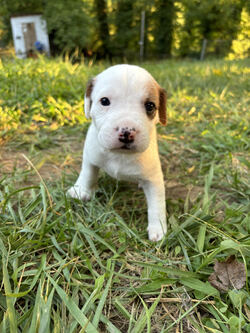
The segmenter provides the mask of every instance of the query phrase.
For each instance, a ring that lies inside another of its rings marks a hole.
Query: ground
[[[3,270],[0,274],[0,332],[10,332],[229,332],[249,332],[249,286],[245,278],[249,269],[249,193],[248,177],[249,159],[249,96],[248,61],[169,61],[143,64],[168,92],[168,126],[158,126],[158,141],[165,182],[169,231],[163,241],[156,244],[148,241],[146,229],[147,221],[145,197],[137,185],[117,181],[102,173],[99,178],[99,187],[93,199],[88,204],[66,198],[65,193],[75,180],[81,167],[82,149],[88,125],[83,112],[83,91],[89,78],[109,65],[71,64],[60,59],[48,60],[42,58],[37,60],[6,60],[1,63],[0,84],[0,201],[0,250]],[[209,278],[217,261],[224,262],[229,258],[235,258],[243,273],[236,278],[242,282],[240,288],[229,285],[224,292],[210,284]]]

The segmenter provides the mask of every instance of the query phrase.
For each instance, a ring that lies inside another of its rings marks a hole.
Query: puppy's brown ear
[[[91,96],[94,85],[94,79],[91,79],[87,84],[86,90],[84,98],[84,110],[86,118],[89,119],[90,117],[91,104],[92,104]]]
[[[166,125],[167,123],[167,113],[166,109],[167,99],[167,94],[165,90],[161,88],[160,87],[159,94],[159,118],[160,122],[162,125]]]

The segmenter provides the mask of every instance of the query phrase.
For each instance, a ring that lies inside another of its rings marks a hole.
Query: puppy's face
[[[125,65],[117,65],[107,69],[92,80],[88,84],[85,96],[85,113],[87,118],[91,117],[98,133],[97,139],[100,145],[107,150],[122,152],[143,152],[148,148],[155,124],[159,121],[163,124],[166,124],[166,95],[164,91],[147,71],[137,66]]]

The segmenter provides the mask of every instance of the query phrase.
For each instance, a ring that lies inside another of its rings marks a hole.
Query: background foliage
[[[145,198],[136,185],[116,181],[101,172],[99,179],[99,187],[91,201],[84,204],[66,197],[65,192],[77,178],[82,160],[82,146],[89,122],[85,119],[83,93],[89,79],[114,62],[138,57],[139,50],[141,11],[146,11],[145,48],[146,57],[156,59],[168,57],[199,57],[203,39],[208,39],[207,52],[212,55],[242,58],[249,57],[249,3],[243,0],[134,0],[56,0],[0,0],[0,44],[5,46],[11,43],[10,16],[20,14],[41,13],[46,17],[53,54],[69,53],[70,57],[26,59],[0,58],[0,329],[0,333],[45,333],[114,332],[119,333],[199,332],[250,333],[249,261],[250,252],[249,179],[249,60],[207,60],[200,62],[185,60],[150,61],[141,63],[168,92],[168,127],[158,127],[159,148],[165,180],[168,221],[168,234],[157,244],[148,241],[146,229],[147,218]],[[240,286],[233,284],[234,277],[220,288],[227,263],[234,267]],[[106,59],[94,65],[93,59],[80,61],[82,55]],[[210,278],[217,274],[217,287]],[[223,267],[222,272],[215,271],[215,265]]]
[[[73,1],[67,0],[47,1],[37,0],[0,0],[0,39],[4,45],[11,41],[10,17],[14,15],[36,13],[42,13],[47,22],[53,55],[63,52],[71,52],[77,49],[89,56],[94,55],[99,58],[121,58],[132,59],[138,57],[139,51],[141,13],[144,9],[146,14],[145,37],[145,57],[152,58],[161,58],[174,56],[183,57],[187,56],[198,57],[200,53],[203,39],[208,39],[207,53],[226,57],[231,51],[231,58],[234,53],[236,57],[249,56],[249,31],[246,30],[244,22],[249,19],[250,8],[247,0],[153,0],[77,0]],[[232,43],[235,39],[238,43]]]

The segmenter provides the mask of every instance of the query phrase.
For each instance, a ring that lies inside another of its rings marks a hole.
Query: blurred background
[[[50,55],[55,56],[61,54],[75,55],[75,59],[84,56],[99,59],[133,61],[138,60],[173,58],[190,58],[201,59],[209,57],[226,57],[230,59],[250,57],[250,2],[245,0],[87,0],[0,0],[0,54],[13,51],[15,39],[21,40],[23,36],[14,36],[11,27],[11,18],[35,15],[39,14],[45,22],[50,46]],[[44,46],[34,34],[33,38],[36,44],[32,42],[33,48],[41,52]]]

